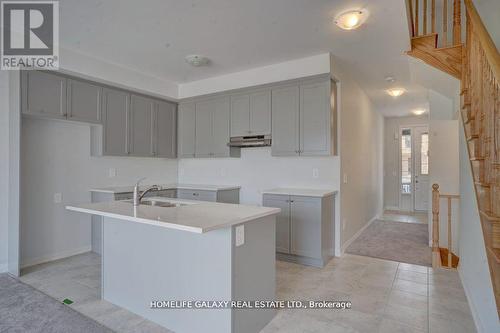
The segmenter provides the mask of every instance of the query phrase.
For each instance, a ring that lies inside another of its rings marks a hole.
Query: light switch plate
[[[116,177],[116,169],[114,168],[109,168],[108,172],[108,176],[111,178]]]
[[[343,183],[346,184],[348,183],[348,176],[345,172],[343,175]]]
[[[237,247],[243,245],[245,241],[244,230],[244,225],[241,225],[236,227],[236,235],[235,244]]]
[[[55,193],[54,196],[54,203],[61,203],[62,201],[62,193]]]

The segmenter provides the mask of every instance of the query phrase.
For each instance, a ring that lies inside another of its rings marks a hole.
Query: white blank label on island
[[[245,241],[244,230],[244,225],[241,225],[236,227],[236,233],[235,246],[239,246],[243,245]]]

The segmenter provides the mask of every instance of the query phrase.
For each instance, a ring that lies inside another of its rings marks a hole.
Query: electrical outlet
[[[319,178],[319,170],[317,168],[313,168],[312,171],[312,177],[315,178]]]
[[[244,225],[241,225],[236,227],[235,247],[236,245],[237,247],[243,245],[245,241],[244,229]]]
[[[343,219],[342,228],[342,230],[345,230],[347,223],[347,219]]]
[[[54,196],[54,203],[56,203],[57,204],[62,202],[62,193],[55,193]]]
[[[348,183],[348,176],[345,172],[343,175],[343,183],[346,184]]]
[[[116,169],[114,168],[109,168],[108,173],[108,177],[111,178],[116,177]]]

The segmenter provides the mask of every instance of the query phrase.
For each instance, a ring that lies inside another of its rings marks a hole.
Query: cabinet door
[[[70,79],[68,81],[68,119],[92,123],[101,123],[101,105],[102,87],[82,81]]]
[[[22,81],[23,105],[22,109],[24,114],[30,114],[47,117],[65,119],[67,112],[67,79],[63,77],[39,71],[30,71],[22,71]]]
[[[277,156],[284,156],[299,155],[299,86],[290,86],[288,87],[277,88],[272,90],[272,155]]]
[[[271,134],[271,91],[265,91],[257,92],[250,94],[250,135],[266,135]]]
[[[178,119],[178,129],[179,133],[178,138],[179,141],[178,146],[178,153],[180,158],[195,157],[195,134],[196,114],[195,103],[185,103],[179,105]]]
[[[156,156],[167,158],[176,158],[176,104],[159,101],[156,106],[155,124],[156,130],[155,128],[156,136],[154,142],[154,148],[153,150]]]
[[[331,135],[331,120],[330,91],[329,82],[323,82],[314,84],[300,85],[300,151],[301,155],[330,155]]]
[[[104,147],[103,151],[104,155],[124,156],[129,154],[129,111],[130,95],[127,93],[122,91],[109,89],[103,89],[103,120],[104,142]]]
[[[276,216],[276,251],[282,253],[290,253],[290,203],[289,196],[269,196],[265,195],[264,197],[263,206],[268,207],[280,208],[281,212]]]
[[[291,202],[290,209],[291,221],[290,226],[291,230],[290,235],[291,242],[290,251],[292,254],[315,258],[321,258],[321,198],[315,198],[291,196]]]
[[[249,135],[250,131],[250,123],[249,125],[250,117],[250,99],[249,95],[238,95],[236,96],[231,96],[231,137],[244,136]]]
[[[151,99],[136,95],[131,95],[131,111],[130,144],[130,151],[133,156],[154,156],[153,145],[153,117],[155,102]]]
[[[213,145],[212,130],[213,126],[212,123],[212,119],[216,105],[216,100],[212,99],[213,100],[202,101],[196,103],[196,121],[195,128],[196,126],[195,143],[196,148],[195,153],[196,157],[211,157],[213,150],[212,151]]]
[[[230,157],[230,150],[228,145],[230,138],[230,113],[229,98],[227,97],[217,98],[216,101],[215,108],[213,112],[212,123],[213,128],[212,131],[212,157]]]

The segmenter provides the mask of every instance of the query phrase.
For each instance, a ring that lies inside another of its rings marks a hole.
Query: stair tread
[[[475,184],[476,185],[484,187],[488,187],[488,188],[492,186],[490,184],[479,181],[476,181],[474,182]]]
[[[488,252],[492,255],[495,260],[497,264],[500,264],[500,249],[496,248],[493,248],[489,246],[487,246],[487,248]]]
[[[482,161],[486,159],[483,157],[476,157],[474,156],[469,159],[472,161]]]
[[[486,211],[480,210],[480,214],[488,220],[492,222],[500,222],[500,216],[496,216],[491,213]]]
[[[472,134],[474,135],[471,135],[467,137],[467,141],[471,141],[475,139],[477,139],[480,137],[476,134]]]

